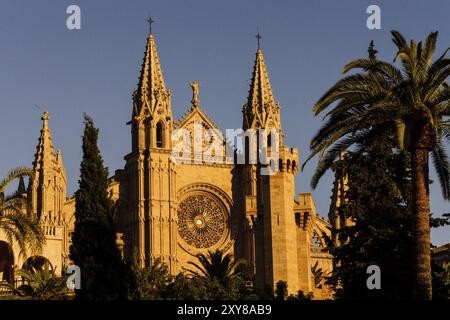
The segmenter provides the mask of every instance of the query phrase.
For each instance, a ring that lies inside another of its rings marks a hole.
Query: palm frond
[[[26,176],[31,177],[33,176],[33,171],[31,168],[25,167],[19,167],[9,171],[5,177],[0,182],[0,193],[3,193],[8,186],[16,179],[20,177]]]
[[[446,200],[450,200],[450,166],[449,159],[444,146],[442,143],[438,141],[435,146],[431,153],[433,164],[435,169],[440,183],[441,189],[443,196]]]

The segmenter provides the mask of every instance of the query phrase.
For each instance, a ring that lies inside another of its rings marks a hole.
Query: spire
[[[22,194],[26,193],[26,189],[24,180],[23,176],[20,176],[18,187],[16,194],[18,195],[22,195]]]
[[[38,144],[36,150],[35,159],[33,164],[34,170],[40,169],[48,164],[53,164],[56,159],[55,156],[53,143],[51,133],[48,124],[50,117],[46,110],[41,118],[43,122],[42,128],[40,132],[40,136],[38,140]]]
[[[258,42],[258,47],[251,82],[248,99],[243,109],[244,117],[244,129],[253,128],[281,129],[279,117],[279,106],[274,97],[272,91],[262,51],[259,45],[260,36],[259,32],[257,36]]]
[[[58,167],[62,168],[63,167],[62,154],[61,150],[59,148],[56,155],[56,162],[58,166]]]
[[[29,188],[31,196],[31,211],[40,219],[41,223],[46,219],[53,215],[59,219],[62,215],[63,202],[66,196],[66,181],[65,170],[62,163],[61,152],[56,156],[51,134],[48,124],[50,118],[47,111],[41,118],[43,122],[33,164],[33,176],[29,183]]]
[[[161,68],[159,61],[154,38],[151,29],[151,24],[155,21],[150,18],[148,20],[150,26],[150,30],[147,42],[146,50],[141,70],[138,86],[134,93],[135,107],[133,111],[133,118],[140,115],[142,111],[142,107],[146,105],[148,108],[152,109],[152,104],[157,99],[160,94],[167,94],[167,92]]]

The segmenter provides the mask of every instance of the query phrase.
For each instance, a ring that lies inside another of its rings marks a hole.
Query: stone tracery
[[[197,194],[186,197],[179,205],[177,214],[179,223],[178,232],[181,238],[190,245],[197,248],[208,248],[216,244],[222,237],[226,228],[226,212],[222,205],[213,197],[205,194]]]

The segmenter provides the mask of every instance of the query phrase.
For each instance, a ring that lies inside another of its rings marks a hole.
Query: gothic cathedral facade
[[[287,281],[290,293],[313,292],[316,299],[332,298],[331,291],[322,283],[317,283],[314,276],[314,266],[326,273],[332,270],[333,259],[325,250],[323,235],[331,235],[332,225],[316,212],[314,201],[310,193],[295,194],[295,180],[299,167],[298,149],[284,145],[281,122],[280,107],[273,94],[262,51],[257,49],[248,98],[242,109],[242,129],[265,129],[280,132],[276,142],[279,147],[278,171],[271,175],[260,174],[264,166],[257,163],[204,162],[203,155],[193,148],[188,160],[180,163],[173,159],[175,145],[174,132],[184,129],[192,133],[200,128],[202,138],[206,130],[220,130],[201,106],[198,97],[198,83],[191,83],[194,92],[190,107],[181,119],[173,119],[171,92],[166,85],[157,52],[154,36],[150,32],[138,84],[133,94],[131,118],[128,124],[131,131],[131,152],[125,156],[125,166],[110,178],[110,194],[118,209],[118,242],[126,256],[134,256],[142,267],[146,267],[158,258],[168,265],[171,274],[177,274],[189,268],[188,262],[196,259],[195,255],[218,249],[246,260],[249,272],[254,276],[253,285],[261,289],[269,286],[273,289],[279,280]],[[34,163],[35,178],[30,182],[28,194],[32,201],[32,208],[45,230],[47,242],[41,255],[61,272],[70,263],[68,254],[74,225],[74,198],[66,198],[66,178],[61,152],[55,153],[48,124],[48,113],[42,117],[43,124]],[[24,262],[14,247],[13,264],[17,270]],[[191,144],[202,143],[193,133]]]

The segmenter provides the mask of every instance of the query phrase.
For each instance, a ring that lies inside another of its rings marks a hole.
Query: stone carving
[[[178,233],[183,240],[190,245],[197,248],[208,248],[216,244],[222,237],[226,229],[226,214],[222,205],[214,197],[203,194],[197,194],[189,196],[181,202],[178,208]]]
[[[193,97],[191,101],[193,107],[198,107],[199,105],[199,97],[198,99],[199,91],[199,84],[197,81],[193,81],[189,83],[192,89],[193,93]]]

